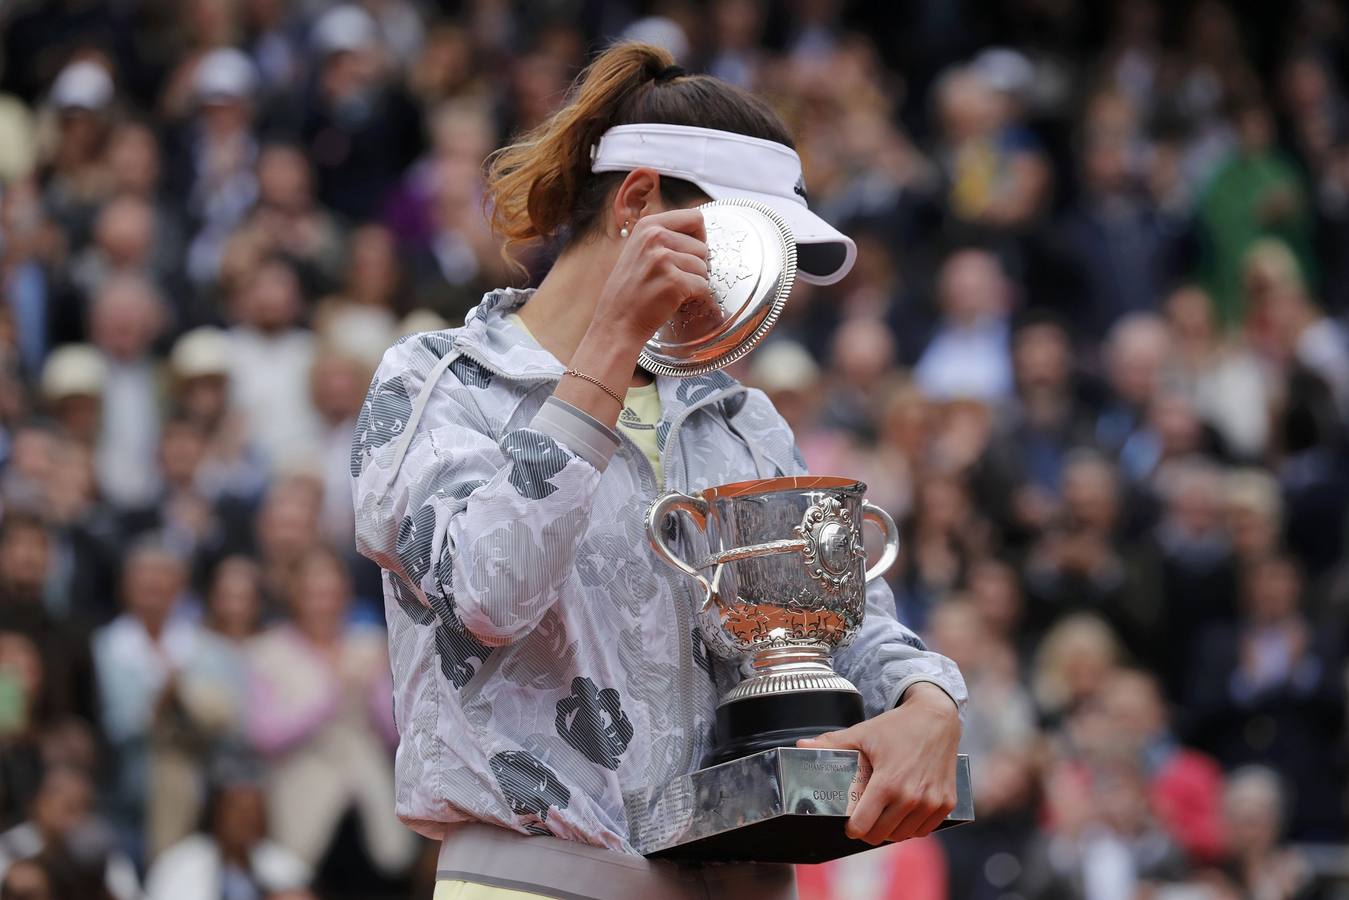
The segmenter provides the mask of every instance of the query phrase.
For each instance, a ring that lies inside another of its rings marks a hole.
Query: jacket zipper
[[[664,781],[669,781],[688,772],[692,763],[692,753],[697,741],[693,708],[693,661],[691,607],[701,604],[701,599],[696,596],[685,578],[678,578],[666,568],[665,577],[676,597],[675,609],[680,641],[680,710],[686,739],[679,764]],[[672,421],[664,446],[660,451],[662,466],[658,495],[665,493],[670,473],[670,451],[677,441],[679,431],[685,421],[693,412],[734,393],[735,389],[723,389],[704,398],[693,405],[688,406]],[[687,490],[688,484],[680,484],[680,490]],[[651,464],[642,457],[649,471]]]

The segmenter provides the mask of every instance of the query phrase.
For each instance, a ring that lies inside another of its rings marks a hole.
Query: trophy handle
[[[646,528],[649,541],[653,549],[661,558],[674,568],[696,580],[705,591],[704,607],[713,594],[713,587],[701,573],[678,556],[666,543],[661,533],[664,521],[667,516],[681,511],[686,513],[700,531],[706,528],[708,504],[701,497],[672,492],[663,495],[654,502],[648,512]]]
[[[885,540],[884,547],[880,559],[866,571],[865,582],[869,582],[885,573],[898,559],[900,538],[898,529],[893,519],[884,509],[865,500],[862,504],[862,517],[864,522],[870,522],[882,530]]]

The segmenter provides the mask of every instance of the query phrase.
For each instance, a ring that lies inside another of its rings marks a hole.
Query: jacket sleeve
[[[505,645],[525,637],[544,616],[573,572],[578,539],[584,533],[601,474],[619,441],[612,431],[569,404],[550,398],[527,426],[494,436],[494,419],[480,407],[482,378],[452,366],[431,390],[423,411],[412,415],[415,383],[398,386],[393,425],[405,407],[414,432],[403,459],[395,460],[386,445],[362,454],[362,442],[389,417],[374,408],[385,385],[378,376],[357,432],[353,454],[358,549],[395,576],[390,581],[398,602],[415,620],[429,619],[442,602],[474,637],[487,647]]]
[[[894,599],[889,585],[881,577],[868,584],[866,609],[863,624],[850,644],[836,653],[834,659],[835,669],[862,691],[868,718],[895,707],[909,687],[918,682],[931,682],[946,692],[956,704],[963,718],[967,697],[966,686],[957,666],[949,659],[928,649],[916,634],[896,619]],[[808,474],[808,470],[789,426],[762,392],[749,389],[744,403],[734,417],[738,430],[757,445],[759,452],[771,459],[784,475]]]
[[[967,699],[966,685],[958,667],[949,659],[928,649],[915,633],[896,619],[892,591],[882,578],[877,578],[868,585],[866,610],[863,624],[850,644],[835,654],[834,661],[837,671],[856,685],[862,693],[868,718],[897,706],[909,687],[920,682],[930,682],[945,691],[957,705],[963,720]]]

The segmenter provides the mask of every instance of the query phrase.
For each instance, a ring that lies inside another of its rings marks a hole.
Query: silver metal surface
[[[780,315],[793,286],[796,272],[796,243],[790,229],[777,213],[756,201],[734,198],[709,202],[699,207],[704,216],[708,250],[708,277],[715,303],[687,301],[673,318],[645,344],[638,363],[650,373],[675,377],[690,377],[722,368],[744,356],[768,334]]]
[[[671,492],[659,498],[649,510],[647,528],[652,546],[665,561],[699,583],[705,593],[697,624],[708,648],[723,659],[750,661],[752,675],[721,699],[724,704],[744,697],[804,690],[856,690],[829,665],[833,652],[848,643],[860,628],[865,609],[865,582],[882,574],[898,556],[898,531],[889,515],[863,500],[865,485],[853,479],[823,476],[799,476],[741,482],[709,488],[691,496]],[[694,528],[686,529],[688,557],[704,561],[697,567],[688,564],[664,539],[667,516],[685,512]],[[861,533],[864,522],[873,522],[885,533],[885,549],[878,563],[867,571]]]
[[[814,862],[872,848],[866,843],[848,840],[842,831],[871,773],[856,751],[778,748],[687,774],[671,783],[657,799],[642,831],[634,839],[640,853],[673,857],[743,859]],[[968,756],[957,757],[957,802],[944,827],[974,820],[974,809]],[[835,821],[815,824],[818,832],[829,836],[827,848],[783,849],[782,840],[805,831],[804,817],[825,817]]]

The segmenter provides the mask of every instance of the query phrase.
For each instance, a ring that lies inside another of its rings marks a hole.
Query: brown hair
[[[607,196],[621,183],[626,173],[591,173],[590,149],[609,128],[622,124],[655,123],[697,126],[744,134],[794,147],[786,127],[767,104],[743,90],[709,75],[681,74],[667,50],[651,45],[625,41],[604,51],[576,79],[568,103],[549,119],[491,156],[486,201],[490,206],[493,231],[505,239],[505,251],[525,242],[560,239],[566,244],[592,233],[602,218]],[[679,204],[693,202],[703,194],[696,186],[678,179],[662,178],[661,187],[666,200]]]

